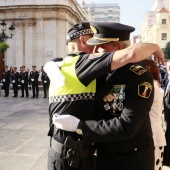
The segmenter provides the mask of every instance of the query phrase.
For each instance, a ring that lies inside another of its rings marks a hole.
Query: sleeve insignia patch
[[[146,82],[143,83],[142,82],[139,86],[138,84],[138,95],[142,97],[143,98],[149,98],[152,91],[152,85],[150,83]]]
[[[88,58],[91,59],[93,59],[101,57],[104,53],[92,53],[94,54],[90,54]]]
[[[140,76],[141,75],[147,71],[146,69],[139,65],[132,65],[130,68],[131,71]]]

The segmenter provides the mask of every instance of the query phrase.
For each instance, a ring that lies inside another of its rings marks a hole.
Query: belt
[[[58,142],[53,138],[52,139],[51,144],[52,142],[52,147],[56,152],[61,154],[63,149],[63,147],[64,145]]]
[[[93,155],[94,151],[92,148],[94,147],[90,145],[89,146],[88,148],[87,145],[84,149],[83,147],[80,155],[80,158],[85,158],[89,156],[89,155]],[[51,141],[52,145],[51,145],[54,150],[58,153],[61,154],[62,153],[64,144],[60,143],[53,138],[52,139],[52,143]]]

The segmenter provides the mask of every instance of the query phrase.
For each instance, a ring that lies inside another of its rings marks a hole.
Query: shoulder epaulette
[[[137,64],[133,65],[131,65],[130,68],[131,71],[140,76],[141,75],[147,71],[146,69],[141,66]]]

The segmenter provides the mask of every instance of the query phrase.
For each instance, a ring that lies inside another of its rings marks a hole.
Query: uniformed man
[[[17,67],[12,68],[14,69],[13,73],[11,75],[11,79],[13,87],[14,94],[13,97],[17,97],[18,95],[18,85],[19,73],[17,71]]]
[[[72,132],[79,132],[85,141],[93,143],[94,142],[97,149],[97,170],[108,170],[112,169],[121,170],[154,170],[154,148],[151,128],[149,116],[149,113],[153,100],[154,91],[153,86],[153,79],[151,74],[137,63],[133,64],[128,64],[120,68],[115,70],[108,75],[97,78],[96,105],[97,103],[96,117],[98,121],[94,120],[86,120],[74,117],[72,112],[67,115],[59,115],[53,117],[53,121],[57,128]],[[94,48],[94,52],[107,52],[120,50],[127,47],[130,33],[126,26],[118,23],[91,23],[91,27],[94,33],[93,37],[86,42],[90,45],[98,45]],[[85,113],[81,110],[78,114],[86,114],[90,112]],[[87,70],[81,73],[83,75],[87,73]],[[90,113],[94,113],[93,109]]]
[[[8,67],[9,66],[5,65],[5,68],[2,75],[2,81],[5,93],[6,94],[2,97],[8,97],[9,96],[9,92],[10,78],[10,70],[9,72]]]
[[[86,42],[91,36],[84,34],[91,33],[87,24],[81,23],[73,26],[68,32],[68,49],[72,48],[73,52],[65,58],[63,62],[61,67],[61,71],[66,78],[65,86],[61,88],[56,88],[53,84],[53,77],[50,78],[51,82],[50,89],[50,105],[49,109],[50,113],[50,121],[54,113],[63,114],[71,114],[78,117],[74,123],[77,125],[80,119],[85,120],[92,120],[92,118],[95,118],[95,111],[94,98],[96,90],[96,80],[92,80],[96,77],[98,77],[114,69],[121,67],[129,62],[133,62],[138,61],[145,58],[153,53],[158,54],[163,60],[163,54],[158,46],[153,44],[141,44],[133,45],[129,48],[118,52],[113,52],[101,54],[88,55],[84,53],[76,52],[79,51],[86,51],[88,54],[90,51],[86,43]],[[49,134],[52,138],[52,146],[49,152],[48,161],[48,169],[61,169],[63,168],[67,170],[72,169],[72,164],[75,160],[74,158],[80,159],[80,163],[78,167],[73,169],[91,169],[92,167],[89,165],[91,157],[87,154],[83,154],[85,159],[81,159],[81,156],[77,153],[72,155],[70,150],[74,150],[72,153],[77,149],[74,149],[76,142],[73,142],[74,147],[72,148],[67,147],[63,144],[68,136],[72,136],[73,140],[83,140],[83,136],[78,134],[80,132],[77,128],[76,133],[66,131],[59,130],[52,126],[52,122],[50,122],[51,130]],[[89,142],[84,142],[86,147],[85,149],[83,146],[83,153],[89,153],[91,146]],[[134,27],[125,26],[121,28],[128,34],[134,30]],[[139,57],[136,56],[136,49],[139,53]],[[143,53],[143,49],[145,49],[144,53],[146,56],[144,57]],[[55,73],[53,68],[50,69]],[[70,130],[74,132],[74,129]]]
[[[42,73],[41,78],[43,85],[44,94],[44,98],[47,98],[48,93],[49,89],[50,82],[49,78],[47,74],[44,70],[43,67],[45,66],[42,66],[41,69]]]
[[[28,88],[28,73],[29,72],[25,71],[25,67],[24,64],[21,68],[20,76],[21,88],[21,94],[22,92],[21,98],[24,97],[24,89],[26,93],[26,97],[27,99],[29,95]]]
[[[36,66],[32,66],[32,70],[33,69],[30,73],[30,79],[32,86],[32,90],[33,94],[32,98],[36,98],[34,97],[38,98],[39,94],[38,81],[39,76],[39,72],[36,70]]]

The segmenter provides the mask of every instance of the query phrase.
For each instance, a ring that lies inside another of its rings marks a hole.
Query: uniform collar
[[[66,56],[70,56],[74,57],[78,55],[82,55],[87,53],[80,51],[75,53],[70,53]]]

